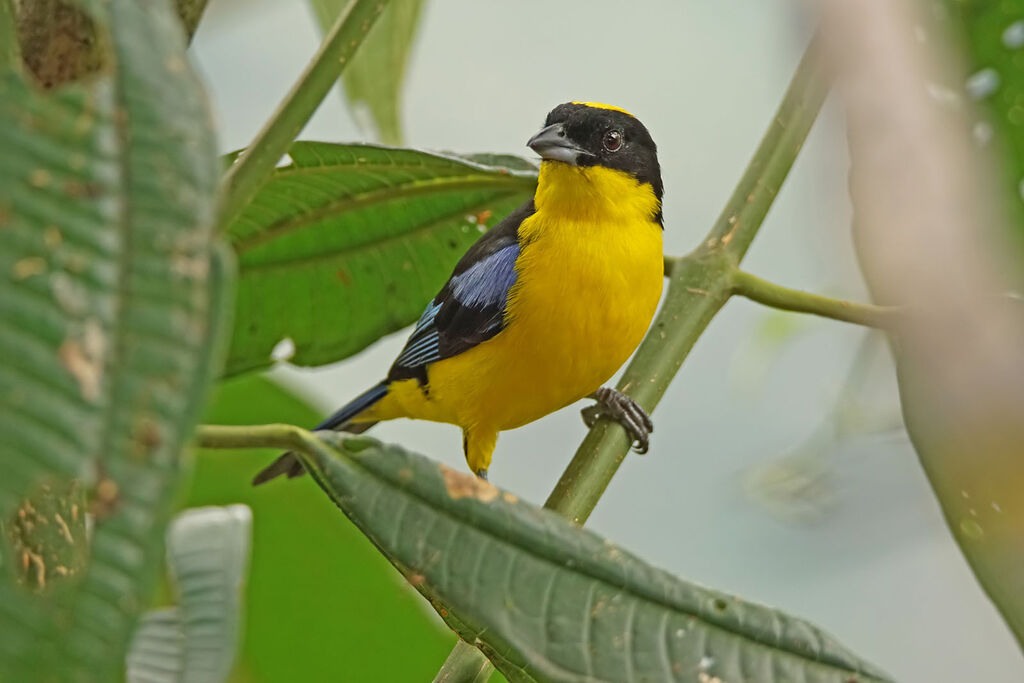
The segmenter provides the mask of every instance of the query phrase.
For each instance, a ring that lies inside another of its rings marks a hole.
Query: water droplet
[[[996,502],[994,500],[991,504],[992,509],[996,511],[997,512],[1001,512],[1002,510],[1001,506]]]
[[[709,668],[714,665],[714,658],[705,655],[700,659],[699,664],[699,669],[705,670]]]
[[[990,95],[997,90],[1001,82],[999,74],[992,68],[985,68],[975,73],[968,78],[965,85],[968,94],[975,100],[981,99]]]
[[[1022,200],[1024,200],[1024,179],[1022,179],[1019,185],[1019,192],[1021,196]]]
[[[289,336],[279,341],[272,349],[270,356],[273,361],[280,362],[286,361],[293,357],[296,351],[295,345],[293,341]]]
[[[980,121],[975,123],[972,129],[972,133],[976,143],[980,146],[984,146],[991,140],[993,133],[992,126],[986,122]]]
[[[1002,35],[1002,41],[1005,47],[1009,49],[1016,49],[1024,47],[1024,20],[1020,20],[1013,23],[1005,29]]]
[[[960,522],[959,526],[962,533],[968,538],[974,540],[980,539],[984,535],[984,531],[980,524],[975,519],[965,519]]]

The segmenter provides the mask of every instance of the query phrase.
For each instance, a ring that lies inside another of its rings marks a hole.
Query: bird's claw
[[[648,452],[650,435],[653,431],[653,422],[644,409],[627,395],[609,387],[602,387],[589,397],[598,402],[581,410],[581,415],[588,428],[593,427],[600,417],[608,417],[622,426],[631,440],[637,453],[642,454]]]

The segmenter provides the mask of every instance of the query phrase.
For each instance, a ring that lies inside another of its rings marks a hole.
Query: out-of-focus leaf
[[[413,323],[450,274],[455,263],[480,234],[533,195],[536,172],[475,163],[453,156],[377,146],[298,142],[290,149],[291,164],[278,169],[228,232],[238,256],[240,270],[234,332],[225,371],[227,375],[270,365],[273,347],[286,337],[294,343],[293,364],[320,365],[346,358],[388,333]]]
[[[148,599],[159,566],[161,540],[178,486],[180,449],[201,406],[215,364],[225,272],[213,249],[212,225],[218,169],[205,96],[186,59],[180,23],[166,2],[111,1],[90,4],[96,26],[109,34],[111,72],[85,85],[71,85],[47,96],[11,69],[0,70],[0,354],[0,517],[6,518],[49,485],[55,492],[79,479],[91,500],[94,519],[86,569],[36,595],[15,584],[12,566],[23,560],[3,541],[4,571],[0,581],[0,679],[7,681],[53,680],[110,681],[122,675],[125,649],[137,617]]]
[[[827,681],[842,682],[882,680],[884,675],[852,654],[815,626],[773,610],[685,582],[654,568],[593,533],[579,529],[552,512],[532,506],[471,475],[458,473],[421,456],[365,438],[323,433],[338,447],[320,446],[306,459],[312,474],[338,506],[437,608],[444,619],[467,641],[477,644],[511,681],[757,681]]]
[[[401,95],[409,53],[419,21],[424,0],[391,0],[342,76],[344,94],[360,125],[365,129],[371,118],[376,130],[375,139],[385,144],[394,145],[403,143],[401,116]],[[323,31],[327,31],[344,8],[349,4],[348,0],[310,0],[314,13]]]
[[[932,4],[865,0],[856,3],[824,2],[828,40],[845,105],[850,141],[854,234],[865,279],[878,301],[904,306],[910,313],[899,319],[892,333],[904,422],[953,535],[982,585],[1022,645],[1024,641],[1024,438],[1024,305],[1003,295],[1013,284],[1005,266],[1006,236],[1013,231],[1014,213],[1006,211],[998,155],[971,137],[967,119],[973,112],[952,89],[937,85],[958,79],[957,56],[944,41],[919,38],[939,35]],[[994,3],[967,3],[979,7],[996,8]]]
[[[242,645],[232,680],[237,682],[284,683],[295,681],[429,681],[455,639],[356,528],[340,519],[334,506],[307,476],[282,486],[251,487],[252,475],[280,453],[254,450],[198,452],[192,488],[185,503],[190,506],[243,503],[252,509],[254,518],[252,557],[246,588]],[[303,425],[319,423],[323,414],[261,375],[250,374],[221,383],[216,389],[206,421],[221,424],[247,424],[277,422]],[[367,653],[397,653],[393,656],[371,656]]]
[[[136,632],[127,660],[127,678],[130,683],[219,683],[227,679],[236,651],[242,609],[240,592],[245,576],[249,552],[251,512],[245,505],[188,509],[171,522],[167,537],[168,565],[179,596],[180,607],[159,609],[145,615]]]
[[[955,32],[963,39],[968,73],[966,88],[968,96],[975,100],[982,114],[973,125],[973,134],[977,144],[991,147],[1003,167],[1000,176],[1007,199],[1008,212],[1013,215],[1020,256],[1024,258],[1024,3],[995,0],[939,0],[947,9]]]

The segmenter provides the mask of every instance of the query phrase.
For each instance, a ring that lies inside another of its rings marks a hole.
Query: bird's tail
[[[330,429],[355,433],[361,433],[372,427],[375,422],[350,423],[355,417],[382,399],[388,393],[388,383],[384,381],[369,389],[341,408],[314,428],[314,431]],[[252,481],[254,486],[264,483],[282,475],[293,478],[302,474],[304,470],[300,460],[291,452],[286,452],[257,474]]]

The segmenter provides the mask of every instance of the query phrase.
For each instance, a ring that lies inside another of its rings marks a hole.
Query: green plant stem
[[[351,0],[347,7],[340,13],[317,53],[262,130],[230,169],[225,177],[219,219],[220,229],[224,229],[238,216],[272,172],[278,162],[309,120],[339,77],[387,4],[388,0]]]
[[[280,424],[266,424],[268,425],[245,426],[201,425],[197,427],[194,438],[196,445],[202,448],[226,449],[231,448],[274,448],[298,450],[308,453],[319,446],[319,441],[311,432],[292,425]]]
[[[733,271],[749,247],[813,125],[829,88],[814,40],[799,65],[775,117],[723,211],[702,244],[688,256],[664,260],[669,286],[660,312],[617,387],[638,401],[648,412],[652,412],[700,335],[732,293]],[[579,526],[586,522],[631,447],[622,427],[601,419],[589,432],[544,505]],[[446,683],[472,683],[481,679],[470,677],[469,672],[492,670],[482,652],[460,642],[444,662],[441,672],[462,672],[461,677],[450,675]]]
[[[896,318],[901,313],[900,308],[858,303],[834,299],[778,285],[736,268],[732,275],[732,293],[771,307],[794,312],[807,313],[846,322],[883,329],[891,328]]]
[[[493,668],[488,659],[475,647],[460,639],[457,643],[434,679],[432,683],[484,683],[491,675]]]
[[[726,206],[702,244],[690,254],[677,260],[672,268],[663,307],[619,383],[619,389],[628,393],[650,412],[654,409],[703,330],[731,295],[734,268],[747,251],[791,167],[819,111],[828,89],[823,67],[817,55],[816,42],[812,42],[799,65],[773,121]],[[628,452],[630,444],[622,427],[602,419],[591,429],[544,505],[580,525],[586,521]]]

